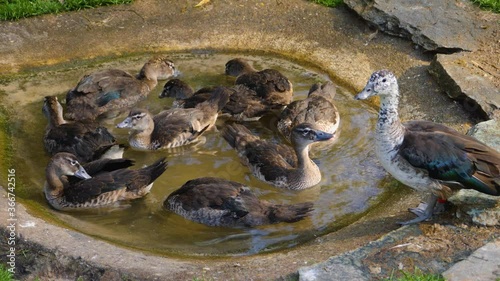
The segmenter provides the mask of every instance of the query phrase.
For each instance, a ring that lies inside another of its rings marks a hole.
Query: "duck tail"
[[[165,157],[163,157],[151,165],[144,168],[142,169],[148,173],[150,177],[149,183],[153,182],[166,171],[168,164],[168,163]]]
[[[231,89],[224,87],[218,86],[220,87],[215,88],[215,89],[210,97],[206,102],[212,108],[218,112],[221,111],[224,106],[228,103],[230,95],[232,94]]]
[[[289,205],[275,205],[270,208],[269,216],[268,216],[271,223],[285,222],[290,223],[296,222],[306,218],[313,209],[313,202],[304,202],[306,203],[301,203]]]

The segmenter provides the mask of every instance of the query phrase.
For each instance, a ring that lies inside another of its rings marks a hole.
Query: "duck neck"
[[[57,111],[53,111],[50,113],[49,120],[49,126],[54,127],[67,123],[63,116],[63,112],[59,110]]]
[[[157,76],[152,73],[148,70],[149,69],[145,66],[140,72],[136,77],[137,79],[142,81],[148,88],[147,90],[150,91],[157,86],[158,82],[157,80]]]
[[[152,118],[149,118],[148,123],[148,125],[144,128],[146,129],[139,130],[135,130],[131,131],[129,138],[130,145],[137,148],[148,148],[151,144],[151,136],[153,132],[155,127],[154,122]]]
[[[50,165],[47,169],[46,173],[47,175],[46,180],[47,182],[45,191],[46,195],[45,195],[49,200],[57,198],[62,197],[64,192],[64,188],[66,180],[59,177],[57,172],[55,168],[51,166]]]
[[[309,145],[304,146],[297,146],[295,149],[297,157],[298,163],[297,168],[293,171],[296,173],[303,179],[307,181],[317,181],[321,180],[321,176],[319,168],[309,157]],[[319,180],[317,179],[319,174]]]
[[[398,95],[392,95],[390,96],[382,96],[380,102],[380,108],[376,131],[376,139],[379,152],[383,154],[398,153],[395,149],[396,147],[400,146],[403,141],[405,129],[399,118],[398,111]]]

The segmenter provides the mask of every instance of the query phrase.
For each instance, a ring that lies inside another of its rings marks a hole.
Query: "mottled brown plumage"
[[[68,122],[63,117],[63,109],[56,96],[48,96],[44,98],[44,103],[42,110],[49,122],[46,128],[43,140],[46,151],[52,156],[59,152],[68,152],[73,154],[77,157],[79,161],[83,163],[95,160],[101,157],[111,148],[116,145],[115,137],[104,127],[100,126],[97,122],[89,121],[78,121]]]
[[[240,58],[236,58],[227,62],[225,66],[225,73],[228,75],[237,77],[235,83],[238,84],[244,85],[250,89],[255,91],[260,98],[269,106],[272,106],[276,108],[283,107],[290,103],[292,101],[293,89],[292,83],[282,74],[278,71],[273,69],[266,69],[259,71],[255,70],[249,63],[247,60]]]
[[[196,141],[198,137],[215,124],[218,114],[229,98],[229,94],[226,88],[222,87],[218,87],[213,93],[210,99],[204,102],[199,104],[194,108],[176,108],[162,111],[153,117],[146,109],[135,109],[131,110],[127,118],[117,125],[118,128],[129,128],[130,131],[129,142],[132,147],[143,149],[154,150],[165,148],[171,148],[190,144]]]
[[[164,158],[149,166],[138,170],[134,170],[126,169],[134,163],[126,159],[103,159],[88,163],[83,166],[80,164],[75,156],[69,153],[62,152],[54,155],[49,162],[46,169],[46,180],[44,192],[49,204],[56,209],[60,210],[94,208],[108,205],[118,201],[136,199],[145,196],[150,190],[154,181],[166,170],[167,164]]]
[[[152,59],[145,63],[140,72],[136,77],[123,70],[115,69],[107,69],[98,71],[84,76],[79,82],[77,86],[69,91],[66,96],[66,104],[67,108],[66,117],[72,120],[95,119],[99,117],[105,117],[114,113],[131,107],[141,100],[143,100],[157,84],[157,80],[166,79],[175,74],[175,67],[172,61],[165,58],[157,57]]]
[[[291,103],[281,112],[277,127],[281,134],[290,141],[291,132],[294,126],[303,123],[309,123],[314,124],[320,130],[333,134],[337,137],[336,133],[340,123],[340,117],[339,112],[335,105],[333,100],[336,92],[335,85],[329,81],[322,84],[317,83],[312,86],[306,99],[294,101]]]
[[[333,137],[333,135],[316,129],[313,124],[303,123],[295,127],[292,131],[292,142],[293,148],[282,144],[275,144],[271,142],[260,139],[244,126],[239,124],[228,124],[221,133],[226,140],[238,153],[244,164],[248,166],[256,177],[275,186],[288,189],[304,189],[315,185],[321,181],[321,173],[318,167],[309,157],[309,148],[310,144],[320,141],[325,141]]]
[[[313,204],[309,202],[296,204],[286,205],[273,204],[265,200],[261,200],[254,195],[250,188],[240,183],[219,178],[205,177],[188,181],[177,190],[170,194],[164,202],[164,207],[190,220],[200,223],[212,226],[226,226],[230,227],[239,226],[246,226],[250,227],[260,225],[284,222],[292,223],[304,219],[312,210]]]

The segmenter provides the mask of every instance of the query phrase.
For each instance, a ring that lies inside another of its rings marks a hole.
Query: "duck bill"
[[[354,97],[354,99],[359,100],[363,100],[368,98],[375,94],[372,86],[373,85],[367,84],[365,88],[359,93]]]
[[[316,134],[316,141],[325,141],[330,139],[333,138],[334,135],[326,132],[321,131],[317,131]]]
[[[127,118],[115,126],[118,128],[128,128],[130,126],[131,122],[131,118],[129,117],[127,117]]]
[[[92,177],[87,173],[87,171],[81,166],[80,166],[78,171],[75,172],[74,176],[75,176],[82,179],[88,179]]]

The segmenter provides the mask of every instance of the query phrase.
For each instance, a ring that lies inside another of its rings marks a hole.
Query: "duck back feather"
[[[284,222],[292,223],[303,219],[309,214],[312,209],[313,204],[309,202],[290,205],[278,205],[262,200],[258,199],[248,187],[236,182],[218,178],[205,177],[188,181],[181,187],[168,196],[164,203],[164,207],[190,220],[211,226],[249,226],[249,227],[266,224],[270,224]]]
[[[44,145],[47,152],[52,156],[59,152],[67,152],[76,155],[79,161],[83,163],[95,160],[101,157],[111,148],[116,145],[116,141],[114,137],[106,128],[101,126],[96,122],[87,120],[81,121],[67,122],[63,117],[62,107],[55,96],[47,96],[44,100],[43,111],[49,121],[44,134]]]

